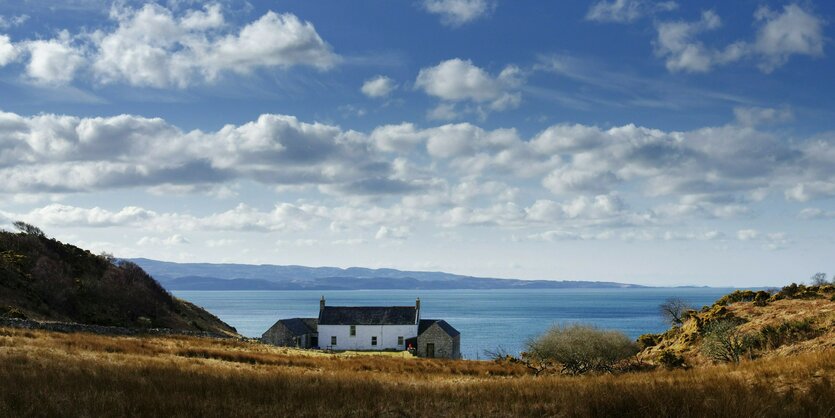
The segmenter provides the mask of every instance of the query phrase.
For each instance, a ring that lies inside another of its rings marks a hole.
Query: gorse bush
[[[775,349],[785,345],[814,338],[820,335],[821,331],[815,327],[813,321],[807,317],[807,319],[794,321],[786,321],[778,326],[766,325],[760,330],[759,337],[756,342],[757,348],[766,349]]]
[[[616,363],[635,355],[639,350],[637,344],[631,340],[622,332],[609,330],[602,330],[590,325],[573,324],[554,326],[542,335],[527,342],[523,357],[533,367],[541,371],[553,366],[558,366],[563,373],[575,375],[590,372],[612,372]]]
[[[660,342],[662,338],[662,334],[643,334],[638,337],[637,340],[638,347],[641,349],[644,349],[655,346]]]
[[[709,323],[703,328],[702,352],[710,359],[717,362],[724,362],[739,363],[743,354],[755,344],[753,336],[742,332],[739,328],[740,322],[732,319],[721,319]]]

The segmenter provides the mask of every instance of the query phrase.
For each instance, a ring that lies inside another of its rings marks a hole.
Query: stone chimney
[[[324,296],[322,296],[320,302],[320,313],[324,310],[325,306],[325,300]]]
[[[416,308],[416,322],[419,323],[420,319],[420,310],[421,304],[419,296],[416,300],[415,306]]]

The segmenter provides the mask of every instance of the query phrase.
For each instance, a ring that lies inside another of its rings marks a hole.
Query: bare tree
[[[826,273],[820,272],[819,272],[810,277],[810,281],[811,285],[815,286],[819,286],[829,284]]]
[[[681,298],[676,297],[672,297],[667,299],[659,306],[659,310],[664,318],[673,326],[683,324],[684,315],[687,311],[695,309]]]

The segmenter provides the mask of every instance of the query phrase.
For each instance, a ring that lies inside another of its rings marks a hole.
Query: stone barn
[[[445,321],[441,320],[428,319],[419,321],[418,334],[416,340],[417,354],[420,357],[435,358],[448,358],[457,359],[461,357],[460,350],[460,333]]]
[[[317,318],[291,318],[289,319],[283,319],[278,321],[262,335],[262,341],[273,345],[289,347],[306,348],[318,347]]]

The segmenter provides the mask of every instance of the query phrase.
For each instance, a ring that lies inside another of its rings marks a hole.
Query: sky
[[[384,267],[523,279],[600,280],[656,285],[775,286],[835,270],[835,67],[832,48],[835,2],[605,0],[601,1],[418,0],[158,2],[74,0],[64,1],[0,1],[0,225],[8,230],[15,219],[37,225],[52,237],[101,253],[182,262]]]

